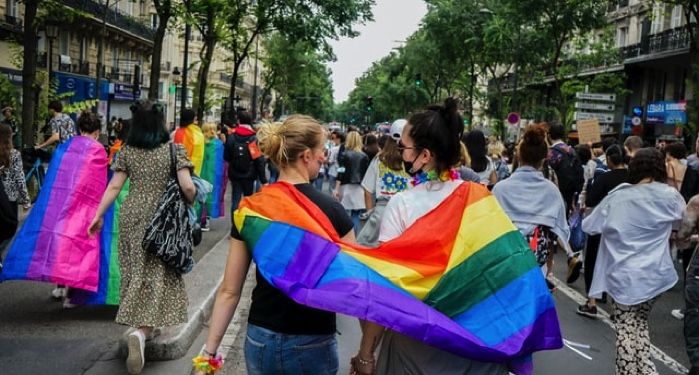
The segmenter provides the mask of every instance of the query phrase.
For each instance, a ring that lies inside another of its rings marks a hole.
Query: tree
[[[159,89],[160,71],[162,56],[163,43],[169,23],[176,13],[176,6],[172,0],[153,0],[153,5],[157,14],[158,22],[154,36],[153,54],[151,59],[150,80],[148,96],[148,100],[157,101],[159,94]]]
[[[252,46],[260,35],[264,35],[275,30],[291,40],[308,42],[312,47],[319,47],[328,52],[332,51],[326,39],[342,36],[355,36],[354,24],[372,20],[371,9],[374,0],[293,0],[287,1],[263,0],[233,0],[228,3],[230,8],[226,21],[231,35],[227,38],[226,45],[233,53],[233,81],[230,91],[229,98],[234,98],[236,94],[236,81],[243,63],[249,57]]]

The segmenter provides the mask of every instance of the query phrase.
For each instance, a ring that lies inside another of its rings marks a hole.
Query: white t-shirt
[[[337,177],[338,173],[337,171],[338,165],[337,159],[338,157],[340,146],[334,146],[329,149],[328,157],[327,162],[328,160],[328,174],[333,177]]]
[[[396,171],[389,168],[379,161],[379,157],[375,157],[369,165],[361,184],[364,189],[371,194],[378,200],[387,200],[410,187],[410,177],[404,170]]]
[[[421,184],[409,190],[397,194],[389,201],[383,214],[380,230],[379,238],[379,242],[386,242],[399,236],[418,219],[429,212],[440,204],[453,193],[456,188],[466,182],[459,180],[439,182],[430,182]]]
[[[494,163],[490,157],[487,157],[488,161],[485,170],[480,172],[476,172],[478,175],[480,179],[480,183],[484,185],[490,185],[490,178],[491,174],[495,171],[496,168]]]

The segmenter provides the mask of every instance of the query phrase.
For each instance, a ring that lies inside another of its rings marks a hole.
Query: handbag
[[[160,259],[175,271],[181,274],[188,273],[193,267],[194,263],[193,256],[193,245],[192,225],[189,220],[187,203],[185,201],[177,179],[175,148],[174,144],[170,144],[170,153],[171,159],[170,178],[165,191],[160,200],[157,208],[146,230],[142,243],[143,248]]]

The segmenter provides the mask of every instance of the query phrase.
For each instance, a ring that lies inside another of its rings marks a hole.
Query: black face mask
[[[404,169],[406,173],[412,177],[420,173],[421,172],[421,168],[415,171],[413,171],[413,165],[414,163],[420,155],[419,155],[415,157],[413,161],[409,162],[407,161],[403,161]]]

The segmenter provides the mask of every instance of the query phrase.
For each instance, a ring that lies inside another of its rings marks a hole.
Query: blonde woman
[[[366,204],[364,198],[364,190],[361,185],[364,175],[367,170],[369,163],[367,155],[362,152],[362,139],[359,133],[354,130],[348,133],[345,145],[345,149],[339,161],[340,169],[344,171],[338,174],[334,194],[335,198],[339,200],[347,212],[352,218],[355,232],[359,232],[360,222],[360,216],[366,209]]]
[[[339,370],[336,338],[336,314],[299,305],[273,286],[256,270],[256,285],[252,294],[246,339],[244,348],[247,373],[251,375],[282,374],[335,374]],[[279,183],[289,184],[295,190],[310,200],[327,218],[343,241],[351,242],[355,239],[351,221],[340,204],[313,187],[310,181],[316,178],[325,160],[324,140],[325,135],[323,127],[309,116],[290,116],[282,124],[262,124],[258,131],[258,139],[261,150],[280,170]],[[238,304],[251,260],[251,250],[243,240],[235,224],[231,230],[229,253],[223,281],[217,293],[207,340],[201,354],[202,358],[218,357],[216,353]],[[267,194],[268,189],[263,188],[258,197]],[[198,371],[197,375],[203,375],[205,371]]]

